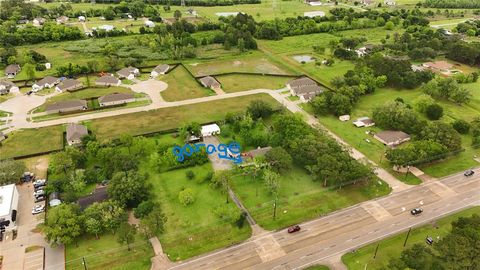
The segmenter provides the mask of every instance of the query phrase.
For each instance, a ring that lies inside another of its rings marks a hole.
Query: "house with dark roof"
[[[4,80],[6,81],[0,81],[0,95],[5,95],[12,92],[19,92],[19,87],[15,84],[12,82],[8,81]]]
[[[86,110],[87,108],[87,102],[84,100],[65,100],[67,101],[62,101],[49,105],[46,107],[46,111],[48,114],[55,113],[59,113],[72,112]]]
[[[58,91],[62,92],[69,91],[73,91],[83,87],[83,83],[75,79],[65,79],[58,85],[57,85],[55,89]]]
[[[108,200],[107,186],[103,186],[101,187],[97,187],[90,195],[80,198],[77,202],[82,210],[86,209],[89,206],[96,202],[100,202]]]
[[[106,75],[101,77],[96,80],[95,84],[101,86],[119,86],[121,83],[121,81],[117,78],[112,75]]]
[[[101,107],[113,106],[118,105],[124,104],[135,101],[135,98],[133,94],[119,93],[113,93],[98,98],[98,101]]]
[[[375,122],[371,119],[368,117],[362,117],[357,119],[352,123],[357,127],[367,127],[374,126],[375,124]]]
[[[16,64],[10,64],[12,65],[8,65],[5,69],[5,76],[6,76],[11,79],[15,77],[21,70],[21,69],[20,65]]]
[[[412,139],[409,137],[411,136],[406,133],[401,131],[395,131],[387,130],[389,131],[384,131],[374,134],[374,138],[381,142],[385,145],[390,146],[396,146],[401,144]]]
[[[51,88],[58,84],[59,83],[59,79],[55,77],[51,76],[47,76],[42,79],[38,81],[32,85],[32,90],[33,92],[37,92],[45,88]]]
[[[199,79],[200,82],[204,87],[212,89],[218,89],[222,86],[221,85],[214,77],[210,76],[206,76]]]
[[[69,123],[66,129],[66,138],[68,145],[77,145],[81,144],[81,140],[83,137],[88,135],[88,131],[86,127],[82,125],[73,123]]]
[[[157,66],[151,71],[151,77],[154,78],[160,75],[161,74],[166,74],[170,68],[170,66],[166,64],[162,64]]]
[[[289,81],[286,85],[287,87],[290,91],[291,95],[296,96],[298,96],[302,102],[306,102],[310,100],[314,97],[322,93],[323,89],[319,86],[318,86],[317,82],[307,77],[302,77]]]
[[[140,73],[139,69],[130,66],[117,71],[117,74],[121,80],[122,79],[125,78],[131,80],[140,75]]]

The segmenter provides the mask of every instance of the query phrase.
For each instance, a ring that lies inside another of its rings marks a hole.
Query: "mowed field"
[[[214,77],[221,83],[223,91],[230,93],[233,92],[245,91],[255,89],[272,89],[272,90],[284,88],[287,82],[295,78],[294,76],[290,77],[271,76],[267,75],[235,74],[230,74],[228,75],[222,75]]]
[[[427,245],[424,239],[428,236],[432,237],[434,241],[438,241],[437,236],[440,240],[451,231],[451,223],[461,217],[469,217],[475,214],[480,215],[480,207],[477,206],[472,208],[465,210],[429,223],[419,227],[413,228],[409,236],[407,244],[405,248],[403,246],[406,236],[406,232],[398,234],[394,236],[368,245],[359,249],[357,249],[355,253],[347,253],[342,256],[342,260],[349,270],[380,269],[385,269],[388,265],[389,261],[394,258],[400,258],[402,251],[413,246],[415,244],[422,244]],[[372,259],[378,243],[379,246],[376,258]]]
[[[168,88],[160,93],[162,97],[165,101],[176,101],[189,99],[203,97],[216,94],[212,90],[202,87],[182,65],[179,65],[168,73],[169,74],[161,75],[157,79],[165,82],[168,84]]]

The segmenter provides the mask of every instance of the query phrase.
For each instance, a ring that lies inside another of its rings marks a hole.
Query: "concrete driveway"
[[[149,79],[145,81],[141,81],[133,85],[129,86],[132,90],[139,93],[143,93],[147,94],[150,98],[152,102],[151,106],[155,108],[156,108],[160,105],[165,102],[159,93],[167,89],[168,85],[168,84],[162,81],[157,80],[153,79]]]

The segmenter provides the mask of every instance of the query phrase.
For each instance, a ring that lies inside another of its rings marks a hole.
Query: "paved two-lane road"
[[[369,243],[406,230],[411,226],[415,226],[469,207],[480,204],[480,170],[476,170],[476,175],[470,178],[464,177],[461,173],[404,190],[379,199],[365,202],[336,212],[327,216],[302,224],[302,230],[294,234],[289,234],[284,230],[266,233],[255,237],[248,241],[222,250],[173,265],[168,269],[193,269],[197,270],[204,269],[300,269],[312,264],[324,262],[330,257],[345,253]],[[424,213],[419,216],[410,216],[409,209],[423,205]]]

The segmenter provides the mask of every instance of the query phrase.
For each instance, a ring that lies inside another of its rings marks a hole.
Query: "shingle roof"
[[[96,202],[101,202],[107,200],[108,198],[107,188],[105,187],[100,187],[96,189],[95,189],[93,193],[87,196],[83,197],[78,200],[78,204],[79,204],[81,209],[85,209],[86,208],[90,205]]]
[[[82,84],[80,81],[73,79],[66,79],[57,87],[61,90],[70,89],[70,88],[78,85],[79,86],[83,85]]]
[[[304,85],[306,86],[301,86],[293,88],[293,92],[294,91],[296,95],[314,94],[318,94],[324,91],[317,85]]]
[[[200,82],[206,87],[216,87],[220,86],[220,84],[214,77],[210,76],[208,76],[200,78]]]
[[[62,101],[49,105],[46,107],[46,111],[57,110],[68,109],[72,108],[81,107],[79,106],[87,107],[87,102],[84,100],[68,100],[66,101]]]
[[[117,74],[122,75],[120,76],[128,77],[129,75],[134,73],[136,69],[135,67],[127,67],[125,68],[124,68],[118,71]]]
[[[313,80],[307,77],[303,77],[301,78],[300,78],[292,80],[289,82],[288,83],[292,89],[293,88],[300,87],[310,85],[317,85],[317,83]]]
[[[5,73],[9,74],[18,73],[20,70],[20,66],[17,64],[10,64],[12,65],[8,65],[5,69]]]
[[[58,78],[51,76],[47,76],[45,77],[36,83],[38,85],[53,84],[57,82],[58,80]]]
[[[411,136],[406,133],[401,131],[393,131],[389,130],[387,131],[383,131],[375,134],[375,136],[387,143],[394,143],[398,141],[402,141],[411,138],[409,137]]]
[[[162,64],[157,66],[154,68],[154,72],[155,71],[159,73],[163,73],[169,70],[170,66],[166,64]]]
[[[0,85],[5,87],[7,89],[11,89],[9,88],[14,87],[17,85],[12,82],[5,80],[2,81],[0,81]]]
[[[96,80],[96,82],[100,83],[113,84],[117,84],[119,81],[119,79],[115,77],[110,75],[105,75],[107,76],[102,76],[102,77]]]
[[[66,135],[67,141],[73,141],[78,140],[87,135],[88,135],[88,131],[86,127],[85,126],[73,123],[69,123],[66,130]]]
[[[100,103],[109,102],[120,101],[132,99],[134,98],[134,96],[133,94],[117,93],[112,93],[114,94],[109,94],[98,98],[98,100]]]

